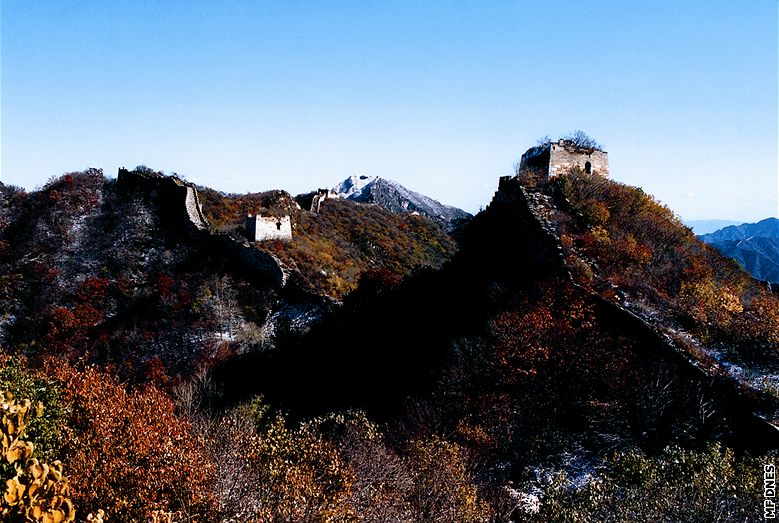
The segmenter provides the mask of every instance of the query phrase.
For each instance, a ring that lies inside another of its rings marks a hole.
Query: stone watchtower
[[[561,139],[556,142],[548,142],[529,149],[522,155],[518,174],[534,173],[543,181],[568,171],[575,167],[579,167],[584,173],[605,176],[609,175],[608,153],[597,148],[577,146],[572,140]]]
[[[268,240],[291,240],[292,236],[291,219],[289,215],[283,216],[261,216],[249,214],[246,219],[246,234],[249,240],[253,242]]]

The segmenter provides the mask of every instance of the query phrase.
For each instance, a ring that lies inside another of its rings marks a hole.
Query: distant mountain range
[[[779,218],[768,218],[759,222],[750,224],[732,225],[718,230],[712,233],[700,235],[700,239],[714,246],[724,254],[735,259],[757,279],[773,282],[779,282]]]
[[[362,175],[358,176],[351,176],[334,187],[333,191],[343,198],[362,203],[374,203],[394,213],[415,212],[433,219],[448,228],[458,220],[471,218],[471,214],[458,208],[443,204],[429,197],[410,190],[396,182],[378,177]]]
[[[711,233],[723,228],[733,225],[738,225],[744,222],[730,220],[714,219],[710,219],[706,220],[688,220],[684,221],[684,224],[691,228],[696,235],[701,235]]]

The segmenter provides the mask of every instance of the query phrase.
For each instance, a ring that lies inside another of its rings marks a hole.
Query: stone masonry
[[[579,168],[587,174],[597,174],[603,176],[609,176],[608,153],[594,148],[579,148],[571,141],[562,139],[556,142],[548,142],[529,149],[522,155],[519,172],[536,172],[545,179],[557,176],[575,167]]]
[[[292,235],[291,220],[290,216],[258,216],[249,214],[246,220],[246,233],[249,240],[253,242],[278,239],[279,240],[292,240]]]

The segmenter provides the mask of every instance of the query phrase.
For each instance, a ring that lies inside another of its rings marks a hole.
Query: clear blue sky
[[[779,22],[776,0],[482,2],[394,1],[66,1],[2,0],[1,63],[2,181],[31,189],[64,172],[99,166],[113,177],[117,167],[144,164],[230,193],[284,188],[293,194],[335,184],[353,173],[392,178],[411,188],[473,212],[488,202],[499,176],[509,174],[522,153],[540,137],[582,129],[604,144],[610,155],[613,179],[641,186],[686,219],[721,218],[750,221],[777,215],[778,68]]]

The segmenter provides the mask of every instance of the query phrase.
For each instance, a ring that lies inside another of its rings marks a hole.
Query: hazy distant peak
[[[702,220],[684,220],[684,224],[692,229],[695,234],[699,236],[705,234],[711,233],[728,226],[741,224],[744,222],[724,219],[706,219]]]
[[[705,241],[732,240],[747,239],[755,237],[779,238],[779,219],[774,217],[770,217],[755,223],[744,223],[740,225],[732,225],[718,230],[709,234],[699,235]]]
[[[700,235],[699,238],[717,248],[721,252],[737,261],[757,279],[774,282],[779,282],[779,219],[771,217],[755,223],[747,223],[725,227],[712,233]]]

